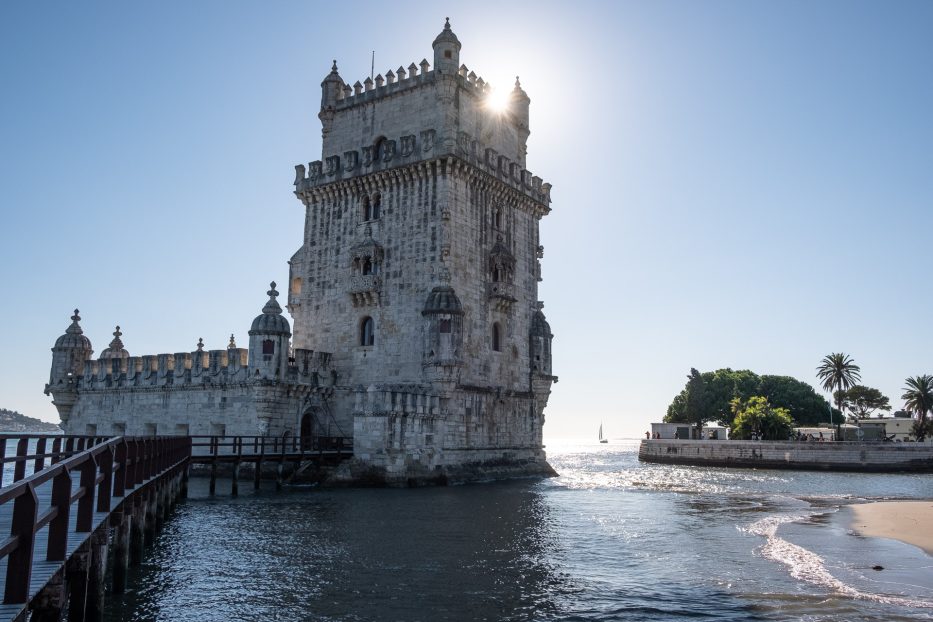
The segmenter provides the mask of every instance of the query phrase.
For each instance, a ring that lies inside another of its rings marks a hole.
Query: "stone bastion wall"
[[[877,472],[902,471],[933,472],[933,443],[870,443],[848,442],[738,441],[666,440],[642,440],[639,449],[639,461],[686,465],[727,467]]]

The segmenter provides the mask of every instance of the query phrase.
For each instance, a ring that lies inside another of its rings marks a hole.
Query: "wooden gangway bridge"
[[[337,437],[211,437],[207,436],[115,437],[44,435],[0,435],[0,580],[3,586],[0,620],[67,621],[100,620],[106,591],[120,593],[125,590],[128,565],[141,563],[145,547],[149,545],[179,499],[187,495],[187,482],[192,466],[210,476],[210,494],[215,494],[219,471],[230,476],[232,494],[237,495],[240,470],[245,464],[251,467],[255,489],[264,473],[274,474],[278,486],[287,483],[290,475],[312,466],[333,465],[352,456],[352,439]]]

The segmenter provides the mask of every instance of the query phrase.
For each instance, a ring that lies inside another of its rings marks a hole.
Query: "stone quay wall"
[[[639,449],[639,460],[646,462],[701,466],[841,471],[886,472],[910,471],[921,472],[933,472],[933,443],[894,443],[751,441],[653,440],[642,440]]]

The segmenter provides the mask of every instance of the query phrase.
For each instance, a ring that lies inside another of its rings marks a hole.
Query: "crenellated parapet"
[[[463,131],[459,132],[452,150],[445,149],[433,128],[420,133],[383,140],[376,145],[369,145],[321,160],[295,166],[295,194],[303,200],[338,192],[343,188],[349,188],[357,194],[378,189],[380,177],[387,184],[406,177],[422,177],[426,171],[426,165],[439,162],[447,168],[455,167],[454,157],[460,164],[469,164],[485,177],[499,181],[549,210],[551,185],[510,159]],[[333,188],[331,184],[358,180],[358,183]]]
[[[135,356],[124,359],[89,359],[85,361],[84,374],[75,378],[73,388],[80,392],[128,388],[193,388],[220,385],[248,383],[257,381],[250,373],[248,365],[249,349],[241,348]],[[320,387],[331,386],[333,381],[330,353],[299,349],[294,351],[285,374],[284,382]]]
[[[405,66],[376,75],[374,79],[367,77],[362,82],[356,81],[352,86],[346,82],[336,92],[335,110],[339,111],[362,105],[371,103],[427,85],[434,85],[439,74],[432,70],[429,62],[424,58],[419,64],[411,63],[406,70]],[[456,85],[476,98],[484,98],[493,90],[493,86],[472,71],[465,65],[461,65],[457,73],[445,77],[456,81]]]

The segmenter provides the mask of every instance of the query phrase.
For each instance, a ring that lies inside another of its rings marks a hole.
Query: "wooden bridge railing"
[[[74,533],[89,533],[94,529],[94,512],[110,512],[113,498],[129,497],[136,487],[160,475],[184,466],[190,455],[192,440],[188,437],[111,438],[91,437],[16,436],[0,435],[0,450],[5,450],[8,442],[14,439],[17,443],[16,456],[3,457],[3,464],[14,462],[14,482],[0,490],[0,513],[7,512],[12,504],[12,523],[10,536],[0,543],[0,559],[6,559],[7,567],[3,598],[3,604],[24,603],[28,601],[32,569],[38,555],[44,555],[46,561],[65,562],[68,548],[72,506],[77,505]],[[47,509],[40,508],[38,488],[51,482],[51,494]],[[44,528],[48,529],[46,551],[37,551],[36,535]],[[33,462],[33,474],[25,477],[28,462]],[[28,452],[31,438],[36,440],[33,453]],[[77,489],[72,482],[76,477],[78,481]],[[52,448],[47,451],[50,439]]]
[[[238,457],[244,461],[260,455],[272,456],[283,454],[313,454],[336,453],[353,454],[353,437],[327,436],[300,437],[291,435],[279,437],[257,436],[192,436],[192,457],[199,459],[207,457]]]
[[[353,456],[353,439],[346,437],[318,436],[310,437],[297,437],[288,435],[280,437],[246,436],[191,436],[192,443],[191,463],[210,465],[209,493],[215,494],[219,463],[232,464],[231,479],[231,494],[238,495],[239,470],[242,463],[254,464],[253,477],[253,488],[259,490],[264,464],[274,464],[277,486],[281,487],[286,481],[284,475],[286,462],[295,465],[290,478],[310,464],[333,464]]]
[[[6,471],[8,463],[12,465],[12,483],[24,478],[30,462],[33,464],[32,472],[36,473],[44,468],[47,460],[52,464],[108,440],[111,437],[90,436],[35,435],[0,435],[0,463],[4,466],[0,470],[0,487],[9,483]],[[12,442],[16,444],[13,454],[8,456],[8,448]]]

